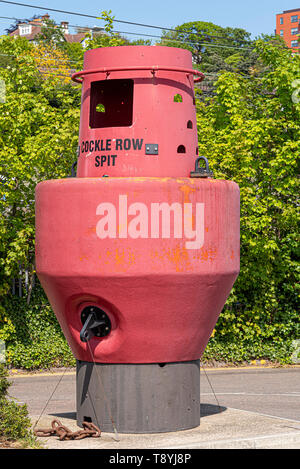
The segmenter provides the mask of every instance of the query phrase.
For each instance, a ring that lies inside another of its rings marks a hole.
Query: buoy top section
[[[121,46],[123,47],[100,48],[87,51],[84,58],[84,71],[73,74],[73,80],[83,84],[80,125],[78,167],[77,176],[82,177],[121,176],[178,177],[183,176],[187,177],[194,166],[198,151],[194,89],[194,81],[201,81],[204,77],[202,73],[193,69],[191,53],[187,50],[169,47],[151,46]]]

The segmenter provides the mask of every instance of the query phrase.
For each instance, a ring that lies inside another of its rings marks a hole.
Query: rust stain
[[[212,248],[204,249],[206,248],[202,248],[192,257],[200,261],[213,261],[215,260],[217,256],[217,252],[218,252],[216,248]]]
[[[136,253],[132,249],[128,248],[121,248],[117,247],[112,250],[106,250],[103,261],[106,265],[108,264],[112,265],[113,269],[118,272],[124,272],[128,271],[130,267],[136,263]]]
[[[154,263],[159,261],[159,263],[163,263],[167,261],[175,266],[176,272],[184,272],[193,270],[193,266],[190,261],[189,252],[186,248],[178,244],[175,248],[163,249],[159,251],[155,250],[150,252],[150,257]]]
[[[186,184],[185,184],[180,187],[179,186],[179,190],[183,192],[184,198],[184,203],[186,203],[190,202],[190,194],[191,192],[195,192],[196,190],[197,189],[193,188]]]
[[[167,252],[167,257],[171,263],[172,262],[175,266],[176,270],[176,272],[181,272],[193,270],[191,264],[189,260],[189,254],[186,248],[178,245],[177,244],[176,248],[170,249]]]
[[[87,231],[86,232],[88,235],[93,234],[97,233],[96,232],[96,226],[91,226],[93,227],[88,227]]]
[[[129,261],[132,263],[134,263],[136,259],[136,253],[130,250],[128,250]]]
[[[104,254],[104,258],[103,260],[104,264],[108,264],[110,263],[110,259],[112,255],[112,252],[108,249],[107,249]],[[99,255],[100,260],[101,259],[101,255]]]
[[[121,249],[117,248],[115,252],[115,260],[116,264],[123,264],[124,262],[124,258],[125,254],[124,253],[124,249]]]
[[[86,256],[84,255],[80,257],[79,260],[82,261],[90,259]]]

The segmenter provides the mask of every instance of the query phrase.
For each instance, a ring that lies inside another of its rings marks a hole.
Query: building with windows
[[[294,50],[300,52],[300,8],[290,10],[286,10],[281,13],[276,15],[276,28],[275,33],[283,38],[288,47]]]
[[[20,36],[25,38],[34,43],[36,37],[41,31],[42,26],[45,25],[45,22],[50,19],[50,15],[46,14],[42,16],[23,23],[21,22],[18,23],[13,30],[8,33],[11,36]],[[62,21],[59,26],[62,29],[66,42],[76,42],[84,44],[86,37],[86,32],[89,32],[88,28],[83,32],[78,32],[75,34],[70,34],[69,29],[69,23],[66,21]],[[97,29],[102,31],[102,27]]]

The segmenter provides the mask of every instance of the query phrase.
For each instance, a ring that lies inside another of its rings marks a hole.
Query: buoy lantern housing
[[[202,72],[193,70],[191,52],[182,49],[153,46],[124,46],[90,50],[85,53],[84,70],[75,74],[72,79],[82,83],[82,101],[78,150],[77,177],[41,182],[36,189],[36,267],[39,278],[77,361],[77,421],[80,426],[86,417],[105,431],[116,430],[127,433],[165,432],[195,427],[200,423],[199,361],[239,271],[239,188],[233,181],[213,179],[207,168],[203,169],[198,152],[194,82],[203,78]]]

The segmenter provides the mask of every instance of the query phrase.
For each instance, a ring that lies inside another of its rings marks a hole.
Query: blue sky
[[[285,1],[277,0],[253,0],[246,2],[239,0],[185,0],[151,0],[146,2],[142,0],[103,0],[99,2],[94,0],[16,0],[22,3],[45,6],[44,10],[30,8],[0,3],[0,16],[27,18],[37,14],[43,14],[49,12],[51,18],[58,22],[66,19],[71,25],[92,26],[104,26],[102,21],[76,16],[67,15],[48,11],[46,7],[94,15],[100,15],[102,10],[111,10],[116,19],[172,28],[185,22],[201,20],[211,22],[224,27],[240,27],[250,32],[254,38],[260,34],[273,34],[275,27],[275,15],[285,10],[298,8],[300,0]],[[158,30],[115,23],[115,30],[149,34],[161,34]],[[0,34],[5,34],[5,29],[14,21],[0,19]]]

